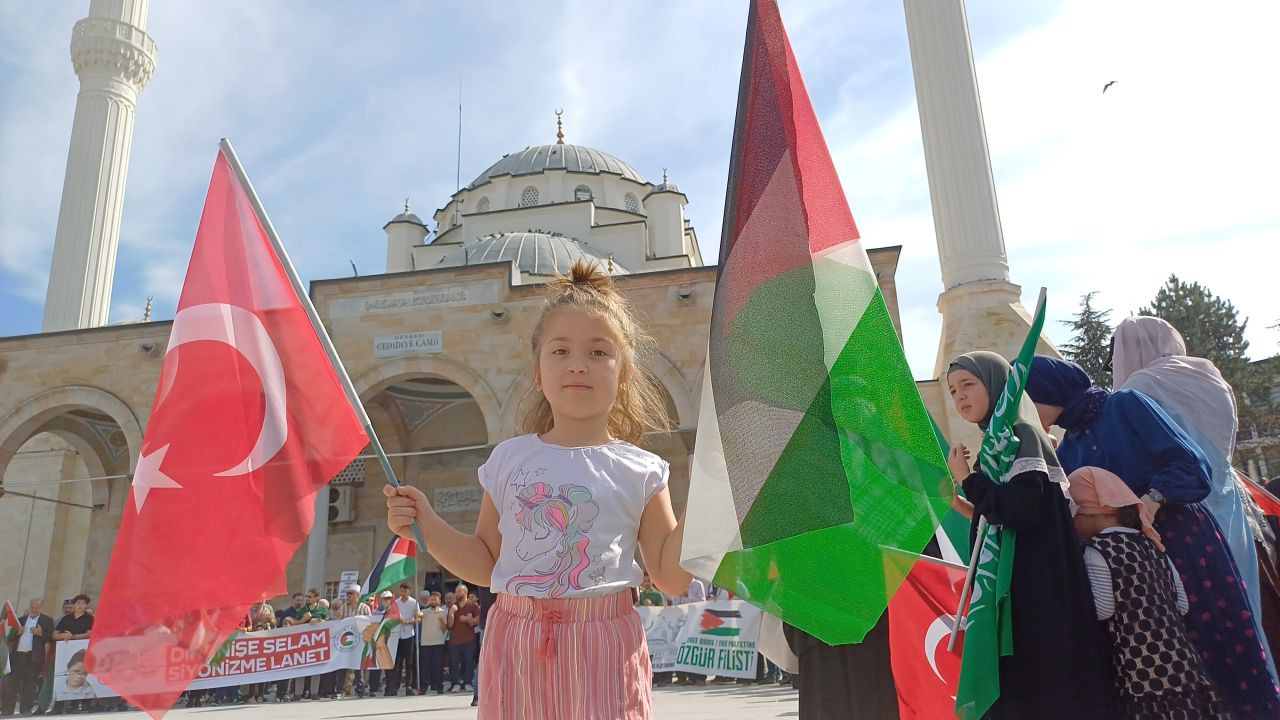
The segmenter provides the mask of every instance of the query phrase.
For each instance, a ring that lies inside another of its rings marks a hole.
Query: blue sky
[[[554,109],[564,108],[567,140],[613,153],[655,180],[665,166],[690,199],[689,211],[708,258],[716,257],[747,4],[743,1],[563,2],[365,3],[235,0],[152,3],[148,30],[160,47],[156,73],[139,100],[112,304],[112,321],[140,318],[147,295],[156,296],[153,318],[172,317],[220,136],[231,138],[305,280],[349,275],[351,260],[367,275],[385,267],[384,225],[407,197],[425,219],[454,190],[458,86],[464,86],[463,184],[507,152],[554,140]],[[970,2],[969,18],[1013,279],[1029,304],[1038,286],[1049,286],[1051,320],[1069,317],[1083,292],[1097,289],[1118,320],[1148,301],[1169,273],[1204,282],[1251,318],[1249,337],[1258,358],[1280,350],[1280,304],[1273,289],[1280,260],[1280,208],[1273,168],[1280,167],[1278,104],[1265,89],[1280,54],[1270,34],[1280,19],[1276,7],[1081,0],[1069,3]],[[782,0],[783,18],[867,246],[903,245],[898,285],[908,357],[918,378],[931,375],[940,323],[935,304],[941,289],[901,3],[866,0]],[[77,85],[69,60],[70,27],[87,13],[87,2],[21,3],[0,3],[0,336],[39,331]]]

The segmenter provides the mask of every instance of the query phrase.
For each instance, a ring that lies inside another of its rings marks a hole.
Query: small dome
[[[507,155],[482,173],[467,186],[473,188],[488,182],[493,178],[505,175],[517,176],[542,173],[547,170],[565,170],[569,172],[598,174],[605,173],[615,174],[639,184],[648,184],[646,179],[630,165],[607,153],[583,146],[557,143],[526,148],[525,150]]]
[[[611,265],[613,274],[630,274],[627,270],[609,260],[608,253],[603,252],[581,241],[561,235],[538,232],[506,232],[486,236],[441,258],[439,265],[447,267],[506,261],[513,262],[522,273],[543,276],[565,275],[569,273],[574,263],[580,259],[598,262],[603,268]]]
[[[402,222],[412,223],[426,227],[421,219],[416,214],[405,212],[398,215],[388,222],[387,225]]]

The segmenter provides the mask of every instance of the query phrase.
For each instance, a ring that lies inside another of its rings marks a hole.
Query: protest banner
[[[756,675],[762,611],[742,601],[732,600],[693,603],[664,607],[638,607],[651,655],[654,672],[675,671],[729,677],[752,678]]]
[[[200,668],[189,685],[189,689],[205,689],[275,681],[316,675],[341,669],[359,669],[365,643],[365,629],[373,622],[369,617],[359,616],[336,621],[239,634],[232,638],[218,663]],[[84,660],[88,639],[57,642],[54,664],[54,699],[59,701],[113,697],[117,694],[84,668]],[[156,633],[147,635],[115,638],[104,656],[107,660],[118,657],[124,662],[140,656],[161,659],[173,654],[185,659],[186,651],[176,645],[171,634]],[[158,687],[181,677],[187,666],[162,660],[148,667]]]
[[[706,603],[695,603],[682,605],[660,606],[641,606],[636,608],[641,618],[651,658],[653,672],[667,672],[674,671],[679,647],[679,640],[682,629],[686,623],[691,611],[699,608]]]

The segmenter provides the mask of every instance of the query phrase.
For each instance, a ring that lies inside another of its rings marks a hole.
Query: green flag
[[[1010,588],[1016,537],[1012,528],[988,526],[982,521],[975,541],[981,548],[965,625],[965,640],[955,713],[962,720],[976,720],[984,715],[999,696],[999,657],[1013,654],[1010,602]],[[1011,370],[984,436],[978,460],[981,470],[995,482],[1002,482],[1014,462],[1019,442],[1014,430],[1028,375],[1045,319],[1045,292],[1042,288],[1030,331]]]

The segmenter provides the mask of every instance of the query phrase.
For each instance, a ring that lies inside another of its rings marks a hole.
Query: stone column
[[[948,290],[965,283],[979,281],[1008,282],[1010,277],[996,200],[995,190],[963,0],[905,0],[908,35],[944,289]]]
[[[308,588],[316,587],[324,597],[324,587],[329,527],[328,502],[330,485],[325,484],[316,495],[314,508],[315,516],[313,527],[308,538],[304,576],[304,585]]]
[[[1021,289],[1012,282],[1002,233],[967,22],[963,0],[904,0],[909,42],[944,291],[937,302],[944,320],[934,376],[945,384],[945,371],[956,354],[976,350],[990,350],[1010,358],[1017,352],[1030,329],[1030,314],[1020,302]],[[977,430],[954,414],[942,391],[938,405],[946,404],[947,422],[940,423],[950,439],[976,447]],[[1057,355],[1056,349],[1042,337],[1039,352]]]
[[[149,0],[91,0],[89,16],[75,23],[71,44],[72,63],[80,81],[44,314],[44,332],[106,325],[108,317],[137,96],[148,81],[155,67],[156,45],[145,31]]]

